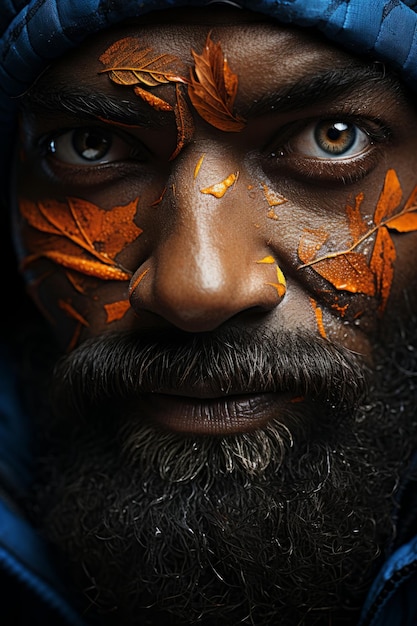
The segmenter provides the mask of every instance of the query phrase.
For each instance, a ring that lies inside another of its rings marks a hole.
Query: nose
[[[159,216],[165,214],[165,223],[159,230],[152,254],[136,271],[130,284],[130,302],[138,317],[145,311],[153,313],[180,329],[191,332],[211,331],[237,315],[250,312],[268,312],[278,305],[285,292],[285,278],[268,251],[266,243],[260,234],[256,220],[259,216],[259,204],[249,198],[247,185],[237,169],[227,173],[221,165],[206,167],[206,175],[197,175],[184,166],[165,194],[163,202],[158,208]]]

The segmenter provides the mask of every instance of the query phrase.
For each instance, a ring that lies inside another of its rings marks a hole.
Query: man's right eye
[[[139,156],[133,144],[115,133],[105,131],[101,128],[89,127],[91,128],[79,128],[68,131],[49,139],[47,146],[48,153],[58,160],[71,165],[84,166],[93,166],[111,163],[118,161],[124,161],[133,158],[138,159]],[[142,156],[144,159],[144,149]]]

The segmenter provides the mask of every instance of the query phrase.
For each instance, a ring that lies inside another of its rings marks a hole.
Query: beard
[[[223,332],[197,335],[174,333],[108,335],[90,340],[57,362],[52,385],[47,375],[42,378],[52,393],[50,403],[40,410],[37,477],[30,496],[23,503],[31,519],[64,560],[72,583],[81,595],[80,608],[87,617],[99,615],[100,624],[131,626],[153,624],[250,625],[354,624],[377,566],[395,540],[396,491],[416,442],[414,364],[405,363],[414,353],[403,337],[376,353],[375,365],[369,368],[356,355],[323,339],[300,333],[263,334],[229,330]],[[194,385],[210,380],[214,387],[279,393],[285,391],[302,398],[260,430],[226,436],[195,436],[175,433],[156,427],[138,408],[142,394]]]

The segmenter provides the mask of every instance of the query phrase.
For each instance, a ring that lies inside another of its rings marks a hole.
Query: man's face
[[[376,410],[385,378],[364,401],[362,383],[371,371],[375,380],[387,356],[382,344],[390,345],[415,307],[416,185],[417,126],[415,109],[397,81],[378,64],[365,63],[306,32],[276,25],[242,12],[188,12],[187,16],[149,18],[147,23],[118,26],[93,38],[47,70],[22,101],[14,228],[19,257],[32,295],[69,357],[57,377],[58,421],[74,431],[68,441],[77,441],[78,474],[72,448],[56,456],[71,469],[57,493],[78,494],[46,506],[81,529],[76,540],[54,530],[50,534],[100,587],[94,600],[106,609],[134,613],[151,604],[174,615],[241,621],[248,613],[262,625],[279,616],[293,625],[300,615],[337,610],[366,588],[366,577],[352,593],[342,587],[347,571],[360,565],[368,573],[380,547],[390,534],[391,493],[408,448],[398,433],[392,409],[380,420]],[[99,530],[104,509],[119,530]],[[121,571],[129,572],[119,595],[110,593]],[[122,563],[112,570],[104,555],[118,553]],[[96,546],[102,536],[104,548],[95,562]],[[93,521],[84,522],[84,512],[91,509]]]

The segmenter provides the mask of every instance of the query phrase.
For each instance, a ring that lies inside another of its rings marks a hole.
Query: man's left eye
[[[369,135],[354,124],[346,121],[338,120],[321,120],[323,121],[311,123],[299,133],[290,143],[290,149],[292,153],[297,153],[309,157],[328,159],[342,158],[343,159],[357,156],[367,149],[371,143]]]

